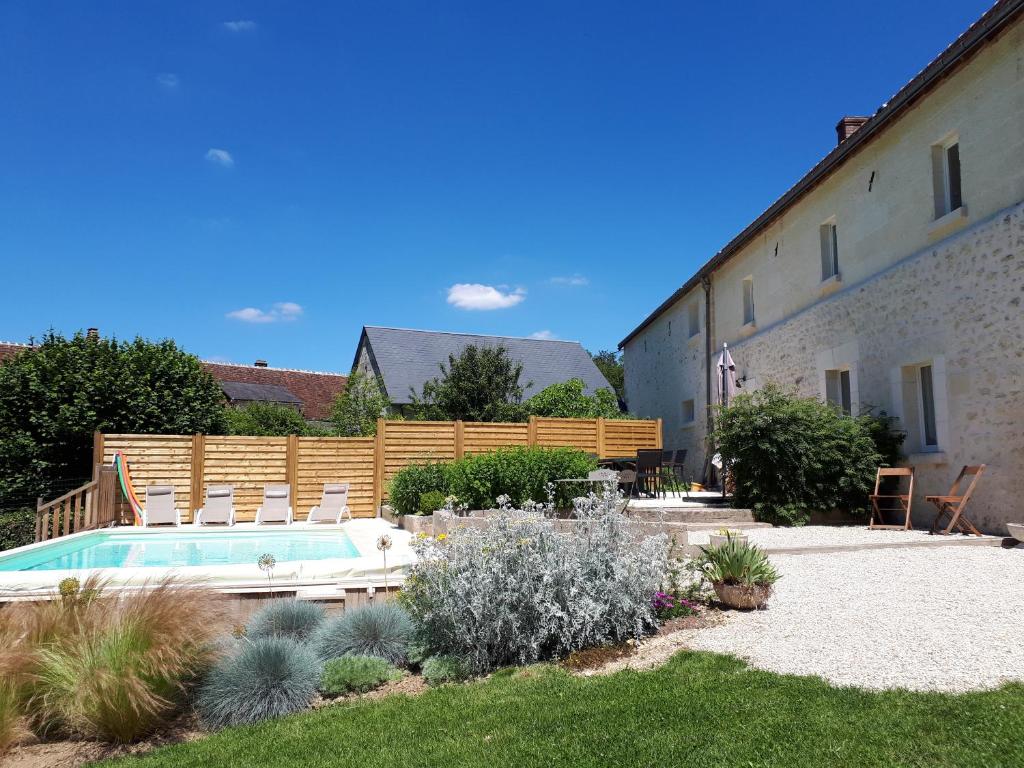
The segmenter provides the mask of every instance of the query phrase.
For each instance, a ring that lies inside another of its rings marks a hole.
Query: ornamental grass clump
[[[307,640],[324,621],[325,612],[323,607],[315,603],[290,599],[276,600],[256,613],[250,620],[246,628],[246,635],[253,639],[264,637],[288,637],[301,642]]]
[[[406,663],[409,646],[414,634],[414,627],[408,612],[395,602],[381,601],[355,608],[325,622],[311,638],[311,645],[320,658],[326,660],[353,654],[379,657],[393,664],[402,665]]]
[[[322,672],[321,662],[308,646],[287,637],[264,637],[253,640],[243,637],[239,642],[237,652],[220,660],[210,672],[197,697],[196,707],[203,722],[211,728],[248,724],[279,717],[308,708],[316,695]]]
[[[3,681],[0,708],[8,713],[17,707],[20,720],[41,736],[72,736],[122,743],[136,740],[152,732],[178,711],[193,681],[212,662],[214,638],[220,627],[215,597],[207,591],[167,580],[111,596],[99,580],[91,579],[82,585],[68,583],[48,602],[18,603],[4,608],[0,626],[3,648],[0,660]],[[0,721],[9,721],[10,714],[0,714]]]
[[[593,495],[578,502],[568,531],[560,530],[549,516],[550,508],[534,506],[523,511],[504,507],[488,527],[455,527],[443,540],[424,538],[413,542],[418,556],[403,590],[403,599],[419,628],[421,641],[433,655],[453,655],[465,660],[472,673],[483,673],[495,668],[563,657],[575,650],[640,637],[655,629],[657,621],[651,597],[664,581],[667,564],[667,538],[663,535],[644,538],[635,535],[621,511],[617,494],[609,487],[601,496]]]
[[[388,682],[402,678],[402,672],[391,663],[381,658],[373,656],[347,655],[328,661],[324,666],[320,688],[326,695],[338,695],[357,692],[361,693],[373,690]]]

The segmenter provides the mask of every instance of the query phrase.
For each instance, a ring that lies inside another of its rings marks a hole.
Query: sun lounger
[[[175,506],[174,493],[174,486],[168,485],[149,485],[146,490],[146,498],[142,513],[143,526],[166,525],[180,525],[180,513]]]
[[[265,485],[263,502],[257,511],[255,521],[257,525],[272,523],[283,523],[287,525],[291,524],[293,519],[290,497],[290,485],[286,484]]]
[[[200,525],[222,524],[230,526],[235,523],[235,513],[233,493],[233,485],[219,485],[207,487],[206,499],[203,507],[197,510],[195,517],[195,524]]]
[[[350,485],[349,483],[325,483],[321,501],[319,505],[312,507],[307,518],[308,523],[339,523],[346,514],[351,521],[352,517],[347,501]]]

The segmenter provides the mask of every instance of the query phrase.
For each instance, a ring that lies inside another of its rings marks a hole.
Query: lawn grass
[[[655,670],[578,679],[557,668],[543,667],[501,674],[481,683],[437,688],[417,697],[393,696],[374,701],[357,701],[254,726],[226,730],[198,741],[169,747],[113,763],[119,768],[167,768],[222,765],[276,768],[284,766],[430,766],[492,768],[611,766],[918,766],[1024,766],[1024,686],[1013,684],[994,691],[955,695],[832,688],[818,679],[777,675],[749,669],[732,657],[686,652]]]

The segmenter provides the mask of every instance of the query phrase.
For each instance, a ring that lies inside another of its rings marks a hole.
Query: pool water
[[[261,554],[270,553],[279,562],[360,557],[359,552],[344,531],[333,530],[323,532],[301,531],[236,531],[193,533],[118,534],[107,532],[94,532],[75,539],[61,541],[27,552],[0,558],[0,571],[36,571],[114,568],[255,565]]]

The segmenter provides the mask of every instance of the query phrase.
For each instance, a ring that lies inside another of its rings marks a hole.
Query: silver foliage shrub
[[[664,580],[667,564],[667,537],[638,537],[621,511],[617,493],[609,486],[603,493],[576,500],[571,532],[558,532],[549,505],[528,504],[521,511],[504,506],[488,527],[458,526],[445,537],[418,539],[414,545],[418,556],[402,595],[420,630],[421,640],[431,654],[448,654],[464,658],[475,672],[563,656],[581,648],[643,636],[657,626],[650,598]]]

